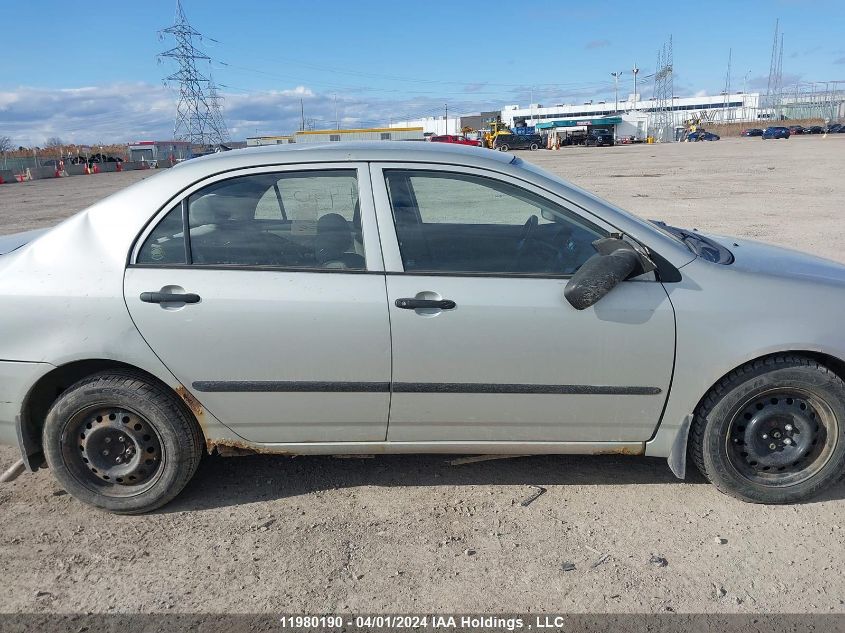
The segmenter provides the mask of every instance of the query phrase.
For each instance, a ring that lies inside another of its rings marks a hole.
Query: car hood
[[[845,265],[837,262],[792,249],[777,246],[753,240],[718,235],[704,234],[730,250],[734,257],[734,262],[728,267],[747,272],[794,279],[805,279],[809,281],[827,281],[845,284]]]
[[[4,255],[9,253],[34,240],[50,229],[38,229],[29,231],[6,235],[0,235],[0,255]]]

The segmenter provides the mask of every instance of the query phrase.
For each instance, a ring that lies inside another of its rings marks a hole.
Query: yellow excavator
[[[508,126],[501,122],[501,118],[490,122],[490,129],[483,132],[483,146],[489,149],[493,149],[494,141],[498,135],[513,134],[513,132]]]

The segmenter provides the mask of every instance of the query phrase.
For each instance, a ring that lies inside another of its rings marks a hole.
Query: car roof
[[[307,143],[252,147],[212,154],[180,163],[176,168],[189,165],[203,163],[208,169],[210,161],[245,163],[257,163],[270,162],[275,164],[317,162],[376,161],[445,162],[473,166],[509,165],[517,158],[513,155],[477,147],[454,144],[436,144],[423,141],[344,141],[323,143]]]

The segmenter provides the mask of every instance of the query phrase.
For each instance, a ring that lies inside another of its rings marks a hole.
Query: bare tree
[[[61,158],[62,153],[64,144],[61,138],[53,136],[46,140],[45,148],[47,151],[48,155],[52,155],[57,158]]]
[[[11,140],[8,136],[0,136],[0,152],[3,156],[4,162],[4,169],[6,166],[7,160],[6,160],[8,152],[13,149],[13,146]]]

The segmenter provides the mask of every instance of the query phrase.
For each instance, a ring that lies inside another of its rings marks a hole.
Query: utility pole
[[[448,104],[444,104],[445,106],[445,134],[448,135]]]
[[[638,98],[637,89],[637,77],[639,70],[635,63],[631,71],[633,75],[634,79],[634,97],[633,110],[636,111],[637,109],[637,102]]]
[[[613,72],[610,74],[614,77],[615,89],[615,109],[614,114],[618,114],[618,81],[619,77],[622,73],[622,71],[617,72]]]
[[[335,115],[336,123],[336,129],[340,130],[339,129],[339,119],[338,115],[337,96],[335,92],[334,94]]]
[[[304,131],[305,127],[304,114],[304,105],[303,100],[304,99],[300,98],[301,110],[301,120],[300,131]]]

